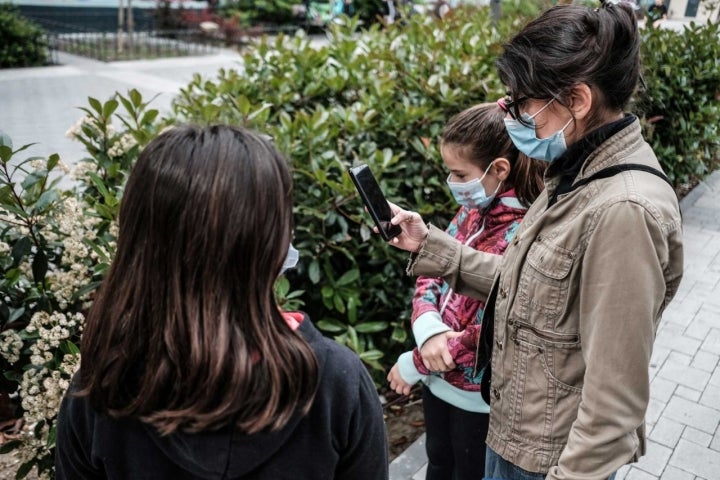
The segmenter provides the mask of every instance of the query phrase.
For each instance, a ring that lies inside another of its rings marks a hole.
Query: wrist
[[[418,244],[416,248],[413,253],[418,253],[423,250],[427,242],[427,241],[429,234],[429,227],[430,223],[426,224],[426,230],[423,236],[420,240],[417,241]]]

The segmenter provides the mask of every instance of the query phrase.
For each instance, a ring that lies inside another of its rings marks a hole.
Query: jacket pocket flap
[[[539,236],[530,248],[527,258],[528,263],[536,270],[548,278],[559,280],[564,279],[569,273],[572,267],[574,259],[573,253],[560,247],[548,243]]]

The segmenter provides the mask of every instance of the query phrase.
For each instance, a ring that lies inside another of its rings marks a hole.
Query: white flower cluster
[[[32,170],[40,170],[46,167],[46,162],[44,159],[40,158],[36,158],[36,159],[30,161],[30,166]]]
[[[2,241],[0,241],[0,255],[4,255],[10,252],[11,250],[9,244],[6,243]]]
[[[95,126],[94,120],[89,116],[84,116],[76,121],[66,132],[65,135],[68,138],[74,139],[79,137],[83,135],[82,126],[88,125]]]
[[[0,335],[0,354],[11,364],[13,364],[19,360],[23,345],[23,340],[17,332],[13,330],[4,330]]]
[[[54,269],[48,273],[46,278],[50,285],[50,289],[62,310],[67,308],[75,292],[87,284],[91,277],[91,270],[86,264],[88,258],[97,258],[97,254],[88,247],[86,241],[92,241],[95,237],[95,225],[99,222],[99,218],[84,215],[80,204],[76,198],[70,197],[64,200],[62,207],[57,209],[55,213],[55,220],[62,237],[63,254],[61,262],[63,268]]]
[[[37,437],[34,433],[36,426],[35,424],[27,424],[23,430],[21,438],[23,442],[18,450],[20,463],[24,463],[31,460],[35,461],[47,457],[52,458],[53,453],[52,448],[55,444],[48,445],[48,438],[50,427],[47,422],[39,430]],[[48,480],[53,477],[47,470],[37,476],[38,480]]]
[[[37,333],[38,339],[30,346],[31,358],[31,364],[38,366],[42,366],[54,359],[54,354],[58,349],[62,341],[69,339],[72,335],[75,329],[81,330],[84,322],[84,317],[81,313],[69,314],[54,312],[51,314],[44,312],[36,312],[25,330],[32,334]]]
[[[93,163],[88,161],[81,161],[76,163],[75,167],[72,173],[73,180],[80,181],[86,183],[91,183],[92,181],[88,174],[91,173],[95,173],[97,169]]]
[[[131,134],[125,133],[113,144],[107,152],[110,157],[115,158],[120,157],[129,150],[137,144],[137,142]]]
[[[59,160],[58,165],[60,167],[64,174],[70,174],[71,170],[69,166],[64,162],[61,160]]]
[[[29,230],[26,225],[26,221],[14,213],[9,212],[0,210],[0,223],[6,223],[12,225],[17,232],[21,235],[29,235]]]
[[[62,397],[69,386],[70,379],[79,367],[79,354],[72,355],[67,354],[62,357],[60,366],[52,370],[48,369],[46,365],[55,358],[55,354],[59,349],[61,342],[70,338],[76,330],[81,330],[84,322],[84,316],[79,313],[72,314],[36,312],[25,330],[31,334],[36,333],[38,337],[35,343],[30,346],[31,357],[30,359],[31,367],[24,372],[20,388],[20,394],[26,420],[30,422],[54,418],[57,413]]]

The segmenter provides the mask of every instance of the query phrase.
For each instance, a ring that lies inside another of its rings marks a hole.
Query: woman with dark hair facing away
[[[416,283],[411,322],[417,348],[402,354],[388,376],[391,388],[402,394],[408,394],[413,384],[423,381],[423,401],[428,462],[426,479],[431,480],[476,480],[484,468],[486,435],[488,430],[489,406],[481,397],[480,386],[482,371],[474,371],[477,340],[482,327],[484,302],[455,293],[443,278],[420,276]],[[450,172],[446,182],[460,207],[446,231],[464,245],[489,253],[502,254],[511,240],[529,206],[543,189],[543,174],[547,162],[530,159],[515,148],[506,132],[503,120],[506,114],[495,102],[470,107],[451,118],[440,136],[440,150],[443,161]]]
[[[81,345],[82,365],[59,411],[56,456],[57,479],[387,479],[387,447],[382,410],[374,385],[360,359],[348,349],[321,335],[304,314],[280,311],[272,290],[277,277],[297,258],[291,246],[293,185],[287,163],[270,142],[250,131],[229,126],[181,127],[164,132],[144,149],[130,175],[120,209],[117,254],[88,315]]]
[[[515,145],[528,156],[550,162],[545,175],[545,190],[530,207],[503,257],[468,248],[436,227],[426,226],[418,214],[394,206],[394,222],[404,229],[392,244],[413,252],[410,273],[443,277],[456,292],[487,300],[475,369],[486,367],[483,382],[490,405],[486,477],[508,479],[601,480],[613,477],[617,469],[646,453],[644,418],[649,399],[649,366],[655,334],[663,312],[677,290],[683,271],[682,225],[677,198],[652,149],[643,139],[637,117],[623,113],[640,78],[640,37],[632,10],[627,5],[605,2],[597,9],[568,5],[552,7],[530,23],[508,42],[496,63],[509,95],[498,103],[507,111],[506,128]]]

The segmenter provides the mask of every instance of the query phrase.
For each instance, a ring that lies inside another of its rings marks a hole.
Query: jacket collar
[[[573,184],[578,180],[612,164],[617,163],[616,154],[627,150],[639,136],[640,129],[639,122],[634,115],[628,115],[621,119],[602,126],[592,131],[569,147],[566,152],[550,165],[545,175],[549,201],[548,206],[552,206],[556,202],[559,195],[569,192]],[[598,157],[602,159],[597,162],[592,161]],[[612,137],[613,141],[609,141]]]

